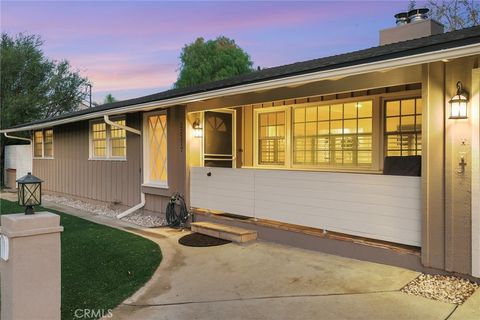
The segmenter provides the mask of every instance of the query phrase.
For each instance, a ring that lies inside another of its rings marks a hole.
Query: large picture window
[[[43,129],[34,131],[33,144],[33,152],[35,158],[53,158],[53,129]]]
[[[407,99],[387,101],[385,104],[385,152],[387,156],[398,156],[421,155],[422,143],[421,144],[422,132],[422,100],[419,98],[415,99]]]
[[[371,166],[372,162],[372,101],[366,101],[317,106],[293,107],[293,164],[302,165],[355,167],[362,166]]]
[[[146,184],[158,187],[168,187],[168,173],[167,158],[168,154],[167,135],[167,114],[163,111],[161,112],[149,113],[144,115],[144,145],[145,155],[144,160],[145,174],[144,178]]]
[[[126,130],[124,129],[108,125],[102,121],[92,121],[90,125],[90,159],[110,159],[114,160],[117,159],[121,160],[126,159]],[[118,119],[119,118],[112,120],[112,122],[125,126],[126,122],[124,118]]]

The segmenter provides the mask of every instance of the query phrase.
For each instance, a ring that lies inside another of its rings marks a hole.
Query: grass
[[[36,208],[36,211],[46,210],[60,215],[64,231],[61,236],[62,252],[61,262],[62,272],[62,319],[74,319],[76,309],[104,310],[105,314],[130,296],[149,280],[158,266],[162,258],[158,245],[151,241],[136,235],[113,228],[91,222],[80,218],[50,209]],[[24,212],[24,208],[11,201],[0,199],[0,214]]]

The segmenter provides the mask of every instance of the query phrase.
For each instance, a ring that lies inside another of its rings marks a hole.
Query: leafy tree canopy
[[[444,25],[447,31],[451,31],[469,27],[475,26],[480,24],[480,1],[476,0],[428,0],[427,6],[431,12],[431,17]]]
[[[116,102],[118,100],[110,93],[108,93],[105,98],[104,100],[104,104]]]
[[[76,72],[72,70],[67,60],[55,61],[46,58],[41,48],[43,43],[40,37],[36,35],[26,35],[22,34],[12,37],[5,33],[1,33],[0,54],[1,59],[0,66],[0,97],[1,127],[3,128],[39,119],[48,118],[77,109],[87,94],[83,89],[87,83],[87,79],[82,77]]]
[[[175,88],[182,88],[231,77],[237,75],[248,73],[253,71],[253,63],[248,54],[235,43],[235,41],[224,36],[220,36],[214,40],[210,40],[206,41],[202,38],[197,38],[195,42],[184,46],[180,55],[181,64],[180,71],[177,81],[174,85]]]

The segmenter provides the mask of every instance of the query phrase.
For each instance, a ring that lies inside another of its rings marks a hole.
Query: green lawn
[[[108,309],[112,309],[131,295],[150,279],[160,262],[162,257],[158,245],[149,240],[133,234],[95,223],[57,211],[48,209],[48,211],[61,215],[61,224],[64,228],[61,238],[62,252],[62,319],[75,319],[74,313],[75,309],[104,309],[106,314]],[[16,203],[0,199],[0,214],[17,213],[25,211],[23,207],[19,207]],[[36,211],[45,210],[36,207]]]

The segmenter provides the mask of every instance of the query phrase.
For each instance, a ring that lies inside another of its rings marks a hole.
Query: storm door
[[[234,110],[223,110],[221,111],[205,111],[204,116],[204,167],[218,167],[233,168],[235,163],[234,150]]]

